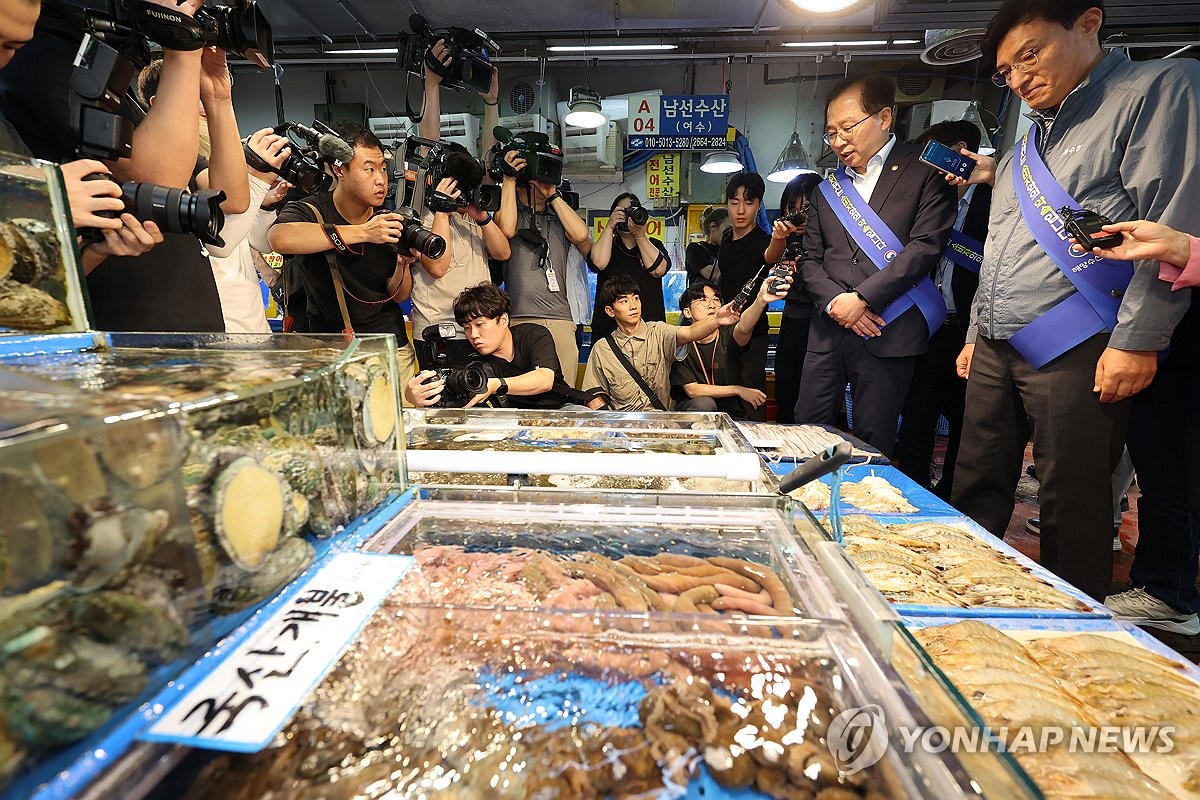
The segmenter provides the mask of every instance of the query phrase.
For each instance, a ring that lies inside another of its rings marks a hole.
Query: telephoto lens
[[[444,238],[425,227],[416,219],[407,216],[402,222],[403,228],[399,241],[394,247],[398,253],[407,253],[410,248],[415,250],[427,258],[436,259],[440,258],[446,251],[446,243]]]
[[[490,376],[486,367],[480,363],[472,362],[460,368],[449,370],[445,376],[445,393],[449,395],[467,400],[485,391]]]
[[[219,233],[224,224],[224,216],[220,205],[226,198],[224,191],[204,190],[193,193],[183,189],[131,181],[121,183],[124,211],[131,214],[140,221],[154,221],[163,231],[193,235],[206,244],[221,247],[225,244]],[[94,173],[85,179],[118,181],[107,173]],[[96,212],[100,216],[114,218],[118,216],[118,212]]]

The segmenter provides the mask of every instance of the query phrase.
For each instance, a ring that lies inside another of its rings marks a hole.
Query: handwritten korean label
[[[634,95],[629,98],[628,150],[652,149],[723,149],[727,140],[729,112],[729,99],[727,95],[667,96]]]
[[[654,156],[646,163],[646,198],[651,199],[664,199],[680,196],[680,153],[662,153]]]
[[[240,752],[255,752],[268,746],[320,680],[324,677],[414,561],[411,557],[347,552],[331,556],[297,592],[195,684],[141,737],[145,740]]]

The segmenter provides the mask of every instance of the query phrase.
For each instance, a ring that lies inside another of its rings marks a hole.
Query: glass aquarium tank
[[[272,596],[304,570],[339,531],[377,508],[404,486],[393,338],[206,336],[146,334],[87,335],[8,341],[0,365],[0,675],[4,724],[0,728],[0,788],[36,767],[38,777],[80,754],[77,745],[145,698],[245,617],[246,610]]]
[[[779,482],[727,414],[707,413],[560,412],[507,409],[406,410],[407,459],[411,480],[423,486],[496,486],[519,485],[543,488],[623,490],[674,492],[774,493]]]
[[[936,798],[981,796],[951,755],[903,751],[899,730],[920,724],[849,626],[801,619],[784,624],[746,622],[746,635],[668,631],[645,635],[635,620],[617,617],[596,625],[594,612],[504,611],[445,608],[386,603],[270,746],[252,755],[194,751],[150,796],[157,798],[302,798],[365,797],[601,799],[610,797],[739,799],[780,798]],[[877,725],[866,729],[872,748],[865,759],[842,747],[845,713],[866,707],[878,710]]]
[[[87,330],[88,324],[74,231],[60,172],[56,165],[21,155],[0,152],[0,331],[57,332]]]

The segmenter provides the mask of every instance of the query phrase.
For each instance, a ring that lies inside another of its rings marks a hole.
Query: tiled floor
[[[1039,560],[1040,544],[1038,537],[1030,533],[1025,526],[1026,520],[1038,516],[1037,496],[1038,482],[1024,473],[1017,489],[1015,512],[1005,536],[1006,542],[1035,560]],[[1122,552],[1113,554],[1113,592],[1122,591],[1130,587],[1129,572],[1138,537],[1137,522],[1137,489],[1135,485],[1129,492],[1129,511],[1124,513],[1120,534],[1123,545]],[[1145,630],[1193,661],[1200,663],[1200,636],[1186,636],[1151,628]],[[940,471],[940,461],[944,454],[944,444],[940,440],[935,456],[935,465]],[[1030,448],[1026,453],[1025,466],[1032,464],[1032,456]]]

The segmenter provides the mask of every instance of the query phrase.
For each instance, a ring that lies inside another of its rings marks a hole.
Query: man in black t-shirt
[[[723,240],[718,255],[720,275],[718,284],[723,297],[734,298],[747,282],[759,276],[760,285],[754,287],[752,297],[758,296],[762,277],[766,274],[764,257],[771,242],[771,236],[757,225],[757,220],[766,186],[761,176],[755,173],[738,173],[731,178],[726,187],[726,204],[732,227]],[[764,313],[755,325],[751,339],[741,363],[741,371],[738,382],[743,386],[765,390],[769,327],[767,318]],[[766,406],[764,404],[750,412],[749,419],[759,421],[766,420]]]
[[[464,290],[454,300],[455,319],[462,327],[479,360],[486,365],[490,374],[485,391],[467,401],[465,407],[480,405],[525,408],[587,410],[579,401],[584,397],[564,380],[553,339],[549,331],[534,322],[510,327],[511,302],[507,294],[490,282],[484,282]],[[445,383],[430,370],[417,374],[406,387],[405,398],[410,405],[432,406],[440,400]]]
[[[386,197],[388,177],[381,143],[369,130],[350,123],[339,124],[338,133],[355,151],[350,164],[333,163],[333,171],[337,181],[334,192],[286,204],[269,233],[270,244],[277,252],[296,256],[295,265],[307,296],[307,313],[312,332],[338,332],[350,329],[358,333],[393,333],[398,339],[399,376],[404,383],[415,371],[415,359],[398,303],[410,296],[412,281],[410,268],[417,254],[397,254],[394,248],[403,231],[403,217],[393,213],[376,213]],[[335,270],[344,286],[340,293],[335,280]]]

